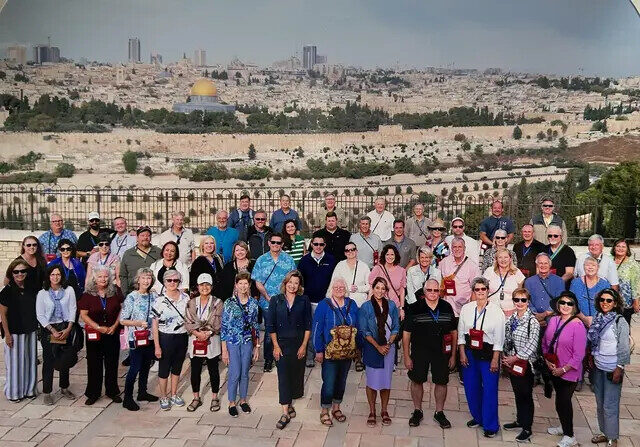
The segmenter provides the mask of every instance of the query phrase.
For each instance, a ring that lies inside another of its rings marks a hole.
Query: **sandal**
[[[324,412],[320,414],[320,421],[323,425],[328,426],[333,426],[333,421],[332,423],[331,417],[328,412],[326,413],[325,414]]]
[[[367,419],[367,426],[371,427],[375,427],[377,425],[375,413],[370,413]]]
[[[346,421],[346,417],[339,408],[338,410],[332,411],[331,412],[332,416],[339,422],[342,423]]]
[[[210,410],[211,412],[215,412],[219,411],[221,407],[219,398],[213,398],[210,406]]]
[[[279,421],[276,424],[276,428],[280,429],[281,430],[285,428],[288,424],[290,422],[290,418],[288,415],[284,414],[280,417]]]
[[[297,414],[295,409],[294,407],[290,405],[288,409],[288,415],[291,419],[295,418]]]
[[[188,413],[189,412],[193,412],[202,405],[202,402],[200,398],[194,398],[187,408]]]
[[[604,434],[598,434],[594,436],[593,436],[591,440],[591,442],[595,444],[601,443],[605,443],[609,440],[608,439]]]
[[[387,411],[383,411],[385,412],[381,412],[382,425],[385,426],[391,425],[392,421]]]

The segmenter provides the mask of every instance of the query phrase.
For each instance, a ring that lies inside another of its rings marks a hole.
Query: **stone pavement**
[[[85,406],[82,394],[86,381],[86,365],[84,359],[72,369],[71,388],[80,397],[75,401],[61,399],[55,378],[55,406],[44,406],[41,395],[32,401],[13,403],[0,396],[0,447],[34,446],[49,447],[75,446],[82,447],[151,447],[249,446],[254,447],[376,446],[485,447],[513,446],[516,432],[500,431],[495,439],[485,439],[480,429],[468,429],[464,423],[470,419],[463,390],[456,375],[452,375],[445,412],[453,425],[452,429],[442,430],[431,420],[434,404],[431,389],[425,391],[424,401],[425,419],[420,427],[408,427],[408,418],[413,410],[405,370],[400,368],[395,373],[389,409],[393,422],[390,426],[382,427],[378,416],[378,427],[367,428],[368,406],[364,389],[365,379],[364,373],[349,372],[346,396],[342,408],[348,418],[344,424],[336,423],[330,430],[319,423],[319,394],[321,383],[319,366],[307,370],[305,397],[296,402],[297,417],[282,432],[274,427],[281,413],[278,400],[276,371],[263,375],[260,362],[251,369],[250,404],[254,410],[252,414],[231,418],[226,411],[226,369],[222,370],[221,412],[209,413],[210,393],[204,400],[204,404],[195,413],[187,413],[186,407],[160,411],[157,404],[141,403],[141,410],[133,413],[103,397],[91,407]],[[621,408],[621,430],[620,447],[640,447],[640,347],[632,357],[632,364],[626,371]],[[587,386],[574,397],[574,421],[579,442],[589,446],[591,435],[597,431],[595,399]],[[548,425],[559,425],[552,400],[543,398],[541,386],[534,389],[536,406],[533,445],[554,446],[559,439],[545,433]],[[514,414],[514,398],[508,379],[501,378],[499,399],[501,423],[510,422]],[[179,390],[188,404],[192,398],[188,376],[188,362],[186,362]],[[640,318],[636,317],[632,331],[636,340],[640,341]],[[3,346],[0,355],[0,384],[4,384]],[[204,392],[209,393],[207,370],[203,374]],[[127,368],[120,367],[119,374],[122,387]],[[155,390],[154,372],[150,389]]]

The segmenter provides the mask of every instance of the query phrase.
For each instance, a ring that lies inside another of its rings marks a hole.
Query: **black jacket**
[[[268,242],[269,239],[274,232],[272,228],[268,226],[264,226],[264,238],[261,238],[254,226],[253,226],[248,229],[247,234],[247,242],[249,246],[250,252],[250,259],[256,260],[260,256],[265,253],[269,251]]]

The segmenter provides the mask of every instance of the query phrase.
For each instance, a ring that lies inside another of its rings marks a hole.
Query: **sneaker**
[[[185,405],[185,402],[182,397],[175,395],[171,397],[171,403],[176,406],[181,407]]]
[[[171,409],[171,402],[169,398],[165,397],[164,397],[160,399],[160,406],[161,410],[166,411],[167,411]]]
[[[139,393],[137,396],[137,400],[139,401],[156,402],[160,399],[157,396],[150,394],[147,392],[142,392],[144,393]]]
[[[607,447],[617,447],[618,443],[618,441],[616,440],[608,440],[607,443]]]
[[[272,371],[273,367],[273,362],[271,361],[265,361],[263,369],[263,372],[268,373]]]
[[[123,401],[123,407],[128,410],[131,411],[138,411],[140,408],[138,404],[134,401],[132,397],[126,397]]]
[[[474,419],[471,420],[466,423],[467,427],[472,428],[478,427],[480,425],[479,422]]]
[[[67,388],[62,388],[61,391],[62,396],[70,400],[74,400],[76,399],[76,395],[71,391]]]
[[[561,426],[557,426],[559,427],[550,427],[547,429],[547,433],[551,435],[560,436],[561,436],[564,434],[563,430]]]
[[[497,435],[497,431],[484,430],[484,437],[489,438],[493,438]]]
[[[54,402],[52,395],[49,393],[44,393],[43,399],[44,403],[44,405],[51,406],[55,403]]]
[[[245,413],[250,413],[253,411],[247,402],[242,402],[244,403],[240,404],[240,407],[244,414]]]
[[[409,426],[411,427],[415,427],[419,426],[424,416],[423,417],[423,413],[421,410],[415,409],[412,414],[409,420]]]
[[[446,417],[443,411],[439,411],[434,413],[433,419],[439,424],[442,429],[446,429],[451,428],[451,424],[449,420]]]
[[[560,447],[571,447],[579,445],[575,437],[573,437],[563,436],[563,437],[560,442],[558,442],[557,446]]]
[[[530,442],[531,440],[532,432],[528,430],[523,430],[516,436],[515,440],[518,442]]]
[[[239,414],[236,406],[229,406],[228,409],[229,415],[232,417],[237,418]]]
[[[503,425],[503,428],[506,430],[513,430],[518,429],[523,427],[516,421],[516,422],[507,423]]]

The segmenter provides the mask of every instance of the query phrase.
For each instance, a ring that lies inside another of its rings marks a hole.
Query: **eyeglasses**
[[[512,298],[512,300],[514,303],[518,303],[520,302],[525,303],[529,300],[526,298]]]
[[[543,204],[542,207],[547,208],[552,208],[555,206],[552,204]]]
[[[24,246],[25,247],[29,248],[36,247],[37,247],[38,244],[36,243],[25,243]]]
[[[481,292],[481,291],[483,292],[488,290],[487,287],[477,287],[472,290],[475,292]]]
[[[51,220],[51,223],[61,223],[64,221],[61,219],[57,219],[59,220]]]
[[[99,242],[98,245],[99,247],[103,247],[111,245],[107,242]]]
[[[507,237],[499,236],[495,236],[495,239],[499,240],[503,240],[508,238]]]
[[[25,274],[27,273],[27,270],[19,270],[15,269],[17,270],[12,270],[12,272],[14,275]]]
[[[317,243],[312,243],[312,246],[317,246],[315,247],[324,246],[327,244],[323,243],[319,243],[315,242]]]
[[[426,288],[428,289],[423,289],[427,292],[439,292],[439,289],[435,288]]]
[[[178,283],[182,280],[175,278],[168,278],[170,279],[165,279],[165,282],[172,283]]]
[[[571,307],[575,306],[574,305],[574,302],[572,301],[559,300],[558,303],[560,305],[565,305]]]
[[[281,241],[269,241],[270,244],[275,245],[281,245],[284,243]]]
[[[550,234],[546,237],[548,237],[548,239],[556,238],[560,238],[562,236],[554,234]]]
[[[599,301],[601,303],[606,303],[610,304],[614,302],[614,299],[610,298],[599,298],[598,302]]]
[[[254,218],[255,221],[266,221],[266,218],[256,218],[258,217]]]
[[[357,251],[357,249],[355,248],[345,248],[345,252],[348,253]]]
[[[438,228],[431,228],[431,230],[436,231],[441,231],[441,232],[446,230],[447,229],[440,227],[436,227]]]
[[[90,219],[89,222],[92,223],[100,222],[100,219]]]
[[[70,247],[60,247],[59,250],[61,252],[67,252],[67,251],[71,252],[72,250],[72,248]]]
[[[464,228],[464,226],[462,225],[452,225],[452,228],[458,229],[460,228]]]

